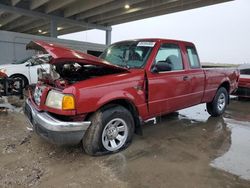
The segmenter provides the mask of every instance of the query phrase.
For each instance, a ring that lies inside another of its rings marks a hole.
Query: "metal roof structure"
[[[98,29],[106,31],[106,42],[107,44],[111,42],[111,26],[114,25],[128,22],[151,17],[182,11],[216,4],[230,1],[232,0],[0,0],[0,30],[12,31],[17,32],[38,35],[56,37],[60,35],[92,29]]]

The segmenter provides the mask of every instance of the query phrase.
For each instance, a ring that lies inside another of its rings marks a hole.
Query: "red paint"
[[[237,96],[246,98],[250,98],[250,75],[241,75],[239,79],[238,90],[233,94]]]
[[[188,62],[186,46],[190,46],[195,47],[193,43],[181,41],[160,39],[142,39],[138,41],[152,41],[156,42],[154,47],[144,68],[140,69],[126,69],[112,65],[98,58],[89,55],[52,44],[49,44],[41,41],[33,42],[28,48],[42,49],[51,54],[53,58],[50,63],[56,63],[67,60],[76,60],[83,63],[107,66],[110,68],[119,69],[124,72],[120,73],[93,78],[75,83],[62,90],[63,93],[74,94],[76,102],[76,110],[66,111],[51,109],[44,105],[48,91],[53,88],[48,87],[44,92],[39,109],[57,114],[71,116],[91,113],[96,111],[103,106],[115,100],[126,100],[135,106],[140,117],[144,120],[155,116],[164,114],[202,103],[212,101],[218,88],[224,83],[228,83],[230,87],[230,93],[237,88],[239,73],[237,69],[203,69],[201,68],[191,69]],[[159,73],[152,73],[151,68],[159,48],[164,43],[172,43],[176,44],[180,47],[181,51],[184,70],[178,71],[171,71]],[[185,76],[189,76],[187,80],[183,80]],[[146,98],[148,92],[148,99]]]
[[[53,64],[59,63],[66,60],[71,61],[76,61],[80,63],[86,63],[87,60],[90,64],[97,65],[101,65],[107,67],[123,70],[127,70],[127,69],[117,66],[110,64],[110,63],[99,58],[85,53],[67,48],[53,43],[49,43],[42,41],[32,41],[27,45],[26,49],[33,49],[43,51],[44,53],[48,53],[54,58],[52,58],[50,63]]]
[[[0,78],[7,78],[7,75],[4,73],[0,72]]]
[[[249,78],[241,78],[240,76],[239,83],[239,87],[244,87],[250,89],[250,75]]]

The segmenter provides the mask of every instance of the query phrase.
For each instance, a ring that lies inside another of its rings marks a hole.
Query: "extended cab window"
[[[181,53],[179,46],[175,44],[163,44],[160,48],[156,56],[155,61],[156,62],[162,61],[163,62],[167,63],[171,66],[171,70],[183,70],[183,65]]]
[[[198,56],[195,48],[190,46],[188,46],[187,48],[186,46],[188,56],[189,64],[192,69],[199,68],[200,68],[200,65]]]

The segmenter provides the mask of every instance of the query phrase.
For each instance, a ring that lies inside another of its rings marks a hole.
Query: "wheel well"
[[[139,114],[137,109],[133,103],[125,99],[116,99],[118,100],[114,100],[107,103],[103,105],[100,109],[107,109],[113,107],[114,105],[118,105],[122,106],[127,109],[127,110],[131,112],[131,114],[133,117],[135,124],[135,133],[141,135],[142,135],[141,120],[140,122]],[[87,119],[94,113],[91,113],[87,115],[86,119]]]
[[[230,86],[229,82],[226,81],[222,83],[219,88],[222,87],[224,87],[228,92],[229,94],[230,90]]]

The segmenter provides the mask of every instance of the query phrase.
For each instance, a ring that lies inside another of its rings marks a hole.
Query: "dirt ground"
[[[80,145],[73,147],[60,147],[52,145],[39,137],[35,134],[27,129],[27,124],[21,109],[22,101],[18,101],[18,107],[8,111],[0,110],[0,187],[110,187],[176,187],[184,188],[195,187],[203,188],[208,187],[245,188],[250,187],[250,139],[250,101],[242,101],[233,100],[230,106],[223,117],[219,118],[210,118],[205,110],[205,104],[183,110],[157,119],[158,123],[155,125],[150,123],[143,127],[144,136],[134,136],[133,142],[128,149],[116,154],[97,157],[92,157],[85,155]]]

